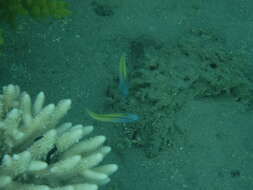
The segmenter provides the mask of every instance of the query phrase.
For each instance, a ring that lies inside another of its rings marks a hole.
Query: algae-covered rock
[[[16,20],[18,16],[25,15],[31,16],[31,17],[35,19],[39,19],[51,17],[58,19],[62,18],[71,14],[71,12],[68,8],[68,3],[63,0],[1,0],[0,3],[0,20],[2,23],[6,23],[10,24],[14,29],[16,25]],[[0,48],[4,43],[3,31],[1,28],[0,31]]]
[[[147,156],[152,157],[157,155],[163,150],[179,144],[182,140],[185,132],[181,130],[176,124],[176,114],[190,101],[197,98],[206,98],[227,97],[234,98],[234,101],[239,101],[245,104],[253,103],[252,93],[253,89],[249,71],[251,67],[247,60],[247,56],[237,52],[233,52],[225,48],[222,40],[214,34],[209,31],[201,30],[194,30],[185,33],[177,42],[174,46],[160,43],[149,37],[142,37],[134,39],[129,43],[128,70],[128,77],[130,86],[128,99],[123,99],[118,92],[118,86],[110,86],[107,92],[109,102],[106,108],[111,108],[115,111],[131,112],[140,115],[141,119],[136,123],[127,125],[124,129],[124,135],[121,140],[127,138],[123,143],[127,142],[144,148]]]
[[[4,1],[0,1],[0,20],[7,22],[13,25],[15,23],[17,16],[22,15],[29,15],[33,17],[34,18],[42,18],[51,16],[55,18],[61,18],[65,16],[67,16],[71,13],[68,8],[68,3],[62,0],[6,0]]]
[[[0,31],[0,46],[4,44],[3,30],[1,28]]]

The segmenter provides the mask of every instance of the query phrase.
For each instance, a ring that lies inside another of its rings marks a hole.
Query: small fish
[[[87,109],[88,110],[86,110],[89,116],[94,119],[100,121],[106,122],[123,123],[135,122],[136,121],[139,119],[139,116],[135,114],[127,113],[119,113],[103,114],[98,114]]]
[[[127,97],[129,92],[129,88],[127,78],[127,72],[126,59],[126,55],[124,54],[120,57],[119,68],[119,88],[124,96]]]

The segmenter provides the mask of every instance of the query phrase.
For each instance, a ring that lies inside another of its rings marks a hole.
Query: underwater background
[[[1,29],[4,33],[4,42],[1,49],[0,78],[1,87],[10,83],[16,84],[34,96],[40,91],[44,91],[48,102],[55,102],[65,98],[72,98],[72,108],[65,120],[94,126],[97,134],[107,135],[107,143],[114,149],[104,162],[112,162],[119,165],[119,171],[112,176],[112,181],[104,187],[100,187],[101,190],[182,190],[248,190],[253,189],[253,78],[253,37],[253,2],[249,0],[103,0],[68,0],[70,13],[63,12],[63,18],[37,18],[38,15],[17,15],[14,27],[1,21]],[[115,123],[95,121],[86,114],[87,108],[97,113],[135,113],[140,117],[137,121],[130,123]],[[119,92],[119,62],[122,55],[126,55],[129,92],[126,97]]]

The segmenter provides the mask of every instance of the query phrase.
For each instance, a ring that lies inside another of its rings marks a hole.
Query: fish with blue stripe
[[[103,114],[99,114],[91,111],[87,109],[86,110],[87,112],[90,117],[96,120],[104,122],[122,123],[127,123],[134,122],[138,120],[139,120],[139,116],[135,114],[129,113],[117,113]]]

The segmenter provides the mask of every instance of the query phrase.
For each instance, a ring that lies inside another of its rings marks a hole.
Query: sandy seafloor
[[[71,111],[65,119],[74,123],[92,124],[96,127],[95,134],[105,134],[108,139],[108,143],[113,142],[113,138],[117,137],[122,125],[111,125],[107,123],[95,122],[86,115],[85,108],[89,108],[95,111],[106,110],[104,106],[106,100],[105,93],[108,86],[118,74],[118,62],[120,57],[129,47],[128,41],[143,36],[148,36],[166,45],[176,44],[178,39],[185,35],[188,31],[201,29],[211,32],[224,40],[222,45],[232,52],[237,51],[248,55],[248,63],[253,61],[253,1],[249,0],[132,0],[107,0],[97,2],[110,6],[108,12],[100,13],[96,11],[92,0],[71,0],[72,16],[60,21],[43,21],[35,22],[29,19],[21,19],[16,32],[10,30],[6,35],[5,49],[2,53],[0,68],[1,86],[11,83],[20,85],[22,89],[34,96],[40,91],[45,91],[48,103],[56,102],[64,98],[71,98],[73,103]],[[142,149],[138,147],[132,147],[120,152],[113,151],[104,162],[119,164],[119,171],[112,176],[112,182],[99,189],[104,190],[191,190],[249,190],[253,188],[253,112],[251,108],[229,97],[218,96],[193,100],[188,102],[176,115],[177,126],[188,130],[182,141],[171,150],[165,150],[152,159],[146,157]]]

